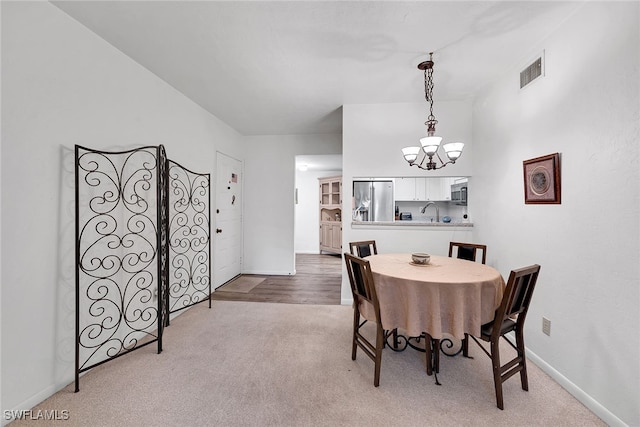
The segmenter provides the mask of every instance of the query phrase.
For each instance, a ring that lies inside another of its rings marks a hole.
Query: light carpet
[[[244,293],[248,293],[257,286],[263,282],[264,282],[265,278],[261,277],[241,275],[228,283],[216,289],[216,292],[229,292]]]
[[[213,301],[213,309],[199,303],[173,320],[164,335],[164,352],[157,354],[154,346],[148,346],[95,368],[82,377],[78,394],[71,384],[37,406],[34,410],[68,410],[70,419],[56,423],[62,426],[418,426],[605,426],[603,422],[533,364],[528,363],[530,391],[521,390],[518,375],[504,384],[505,411],[496,408],[490,360],[474,344],[469,347],[474,359],[441,357],[440,387],[425,373],[424,354],[410,349],[398,354],[387,348],[383,352],[380,387],[373,387],[373,362],[359,350],[356,362],[351,360],[352,309],[348,306],[279,304],[229,301]],[[12,426],[47,425],[41,421],[16,421]]]

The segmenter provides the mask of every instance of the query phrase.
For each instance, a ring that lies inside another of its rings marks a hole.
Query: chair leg
[[[385,346],[388,345],[388,337],[391,336],[392,338],[392,342],[390,345],[393,349],[397,350],[399,346],[399,344],[397,328],[388,331],[384,331],[385,337],[385,341],[383,347],[387,347]]]
[[[352,343],[352,360],[356,360],[357,344],[357,334],[356,336],[359,326],[359,311],[356,307],[354,310],[353,330]]]
[[[493,371],[494,383],[495,390],[496,396],[497,407],[502,410],[504,409],[502,387],[501,366],[500,361],[499,342],[499,338],[495,342],[491,340],[491,355]]]
[[[375,358],[375,365],[374,384],[375,388],[379,386],[382,351],[383,350],[385,341],[384,336],[384,332],[381,326],[377,325],[376,343]]]
[[[526,360],[524,340],[523,330],[516,330],[516,344],[518,355],[521,359],[520,366],[520,373],[522,389],[528,392],[528,380],[526,364]]]

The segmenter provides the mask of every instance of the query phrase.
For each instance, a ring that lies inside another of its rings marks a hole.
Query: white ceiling
[[[415,66],[434,50],[434,111],[437,118],[437,101],[472,97],[478,90],[516,67],[524,68],[537,52],[531,51],[584,2],[538,1],[260,1],[54,1],[55,5],[226,123],[244,135],[263,135],[340,133],[342,129],[341,105],[424,101],[423,73]]]
[[[298,155],[295,160],[296,168],[301,171],[342,171],[342,155]]]

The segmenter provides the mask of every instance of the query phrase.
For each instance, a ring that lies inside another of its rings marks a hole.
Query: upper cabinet
[[[426,194],[427,200],[432,201],[451,201],[451,186],[454,182],[455,178],[447,177],[442,178],[425,178],[427,182],[427,190]]]
[[[451,200],[450,188],[456,178],[449,177],[437,178],[413,177],[404,177],[402,178],[395,178],[395,200],[400,201],[447,201]]]
[[[419,193],[416,188],[416,182],[417,178],[407,177],[405,178],[395,178],[395,184],[394,188],[395,200],[402,201],[410,201],[417,200],[417,194],[424,195],[424,186]]]
[[[340,207],[341,203],[341,197],[342,177],[331,177],[329,178],[324,178],[320,179],[320,205],[324,207],[333,206]]]
[[[321,254],[324,251],[339,254],[342,252],[342,218],[341,207],[342,199],[341,195],[342,185],[342,176],[335,177],[319,178],[319,185],[320,189],[319,193],[320,199],[319,203],[320,213],[319,248]]]

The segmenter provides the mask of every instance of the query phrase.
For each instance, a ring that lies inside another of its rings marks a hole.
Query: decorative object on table
[[[491,343],[489,351],[474,336],[465,334],[463,354],[468,357],[468,338],[471,337],[492,360],[494,383],[497,406],[500,410],[504,410],[502,387],[502,383],[516,373],[520,373],[522,390],[528,391],[528,384],[524,338],[524,324],[532,296],[540,270],[540,266],[537,264],[511,271],[500,305],[496,311],[494,320],[482,326],[480,339]],[[504,338],[511,347],[517,351],[516,357],[504,364],[500,361],[500,354],[498,350],[500,337]],[[506,334],[515,332],[516,342],[515,346]]]
[[[449,247],[449,251],[448,256],[453,257],[454,248],[457,249],[456,254],[456,258],[475,262],[477,253],[478,250],[482,251],[482,264],[486,264],[486,245],[469,243],[455,242],[450,242]]]
[[[427,136],[420,139],[421,146],[416,146],[406,147],[402,149],[404,157],[410,166],[415,166],[425,170],[432,170],[439,169],[450,163],[455,163],[462,153],[464,145],[462,142],[452,142],[442,145],[449,160],[444,163],[437,152],[443,137],[437,136],[435,126],[438,122],[433,113],[433,90],[434,86],[433,79],[433,52],[429,52],[429,60],[420,63],[417,68],[424,72],[425,99],[430,105],[429,115],[425,124],[427,127]],[[433,156],[437,156],[440,163],[439,165],[433,160]],[[423,156],[417,162],[419,155]]]
[[[412,261],[414,264],[421,265],[425,265],[429,264],[430,260],[430,255],[425,253],[413,253],[411,257],[412,257]]]
[[[558,153],[547,155],[523,161],[524,189],[525,204],[561,204],[560,167],[560,157]]]

